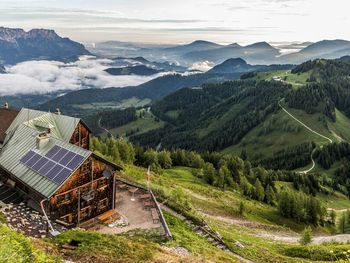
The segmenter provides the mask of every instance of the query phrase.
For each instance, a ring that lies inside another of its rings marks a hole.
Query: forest
[[[299,175],[291,172],[278,170],[279,171],[267,170],[260,166],[254,166],[248,161],[244,161],[240,157],[231,155],[226,155],[216,152],[204,152],[188,151],[181,149],[168,150],[164,149],[159,151],[150,148],[146,148],[135,146],[126,140],[110,138],[100,139],[94,136],[91,141],[91,148],[98,154],[117,164],[128,165],[136,165],[151,168],[152,172],[160,173],[165,169],[169,169],[176,166],[189,167],[195,169],[195,175],[204,182],[219,188],[234,191],[239,191],[244,197],[271,205],[277,207],[280,214],[287,218],[291,218],[299,222],[305,222],[317,225],[325,223],[327,214],[319,200],[312,196],[321,191],[322,191],[321,182],[316,176]],[[292,182],[295,189],[303,191],[299,193],[290,193],[286,188],[279,192],[276,186],[276,181]],[[284,205],[288,202],[288,206]],[[297,215],[294,211],[298,211]]]

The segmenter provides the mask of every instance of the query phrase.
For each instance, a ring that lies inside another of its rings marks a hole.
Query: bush
[[[299,241],[301,245],[307,245],[311,243],[312,241],[312,233],[311,233],[312,231],[310,226],[309,226],[305,228]]]
[[[329,261],[348,260],[350,259],[349,246],[347,245],[341,245],[333,246],[335,245],[329,246],[319,245],[315,246],[314,245],[310,246],[296,246],[285,248],[282,252],[285,256],[307,259],[315,261]]]

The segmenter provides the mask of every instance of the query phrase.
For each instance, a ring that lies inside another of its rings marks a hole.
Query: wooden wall
[[[83,148],[89,150],[89,147],[90,133],[87,127],[81,122],[79,122],[70,140],[70,143]]]
[[[112,209],[113,195],[113,176],[107,178],[103,176],[103,171],[106,169],[112,169],[102,161],[98,160],[93,157],[91,157],[83,163],[83,164],[57,192],[50,200],[49,211],[50,214],[53,219],[59,219],[68,223],[78,224],[78,204],[80,199],[80,223],[87,220],[95,217],[111,209]],[[83,197],[92,190],[94,193],[94,198],[89,201],[85,201]],[[93,171],[93,180],[92,175],[91,171]]]

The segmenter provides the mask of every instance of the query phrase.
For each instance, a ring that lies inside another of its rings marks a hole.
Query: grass
[[[295,246],[281,249],[281,253],[291,257],[307,259],[314,261],[327,261],[332,262],[339,261],[343,261],[350,262],[350,246],[346,245],[328,244],[329,245],[306,246]]]
[[[196,258],[196,262],[205,262],[205,259],[210,259],[214,262],[239,262],[236,258],[225,252],[216,248],[203,237],[196,234],[183,222],[179,219],[165,212],[165,217],[171,231],[173,235],[173,239],[167,243],[167,246],[177,247],[180,246],[186,248]]]
[[[104,102],[99,102],[87,104],[76,104],[72,106],[80,110],[88,111],[92,111],[106,109],[121,109],[131,107],[142,107],[150,103],[152,101],[149,99],[141,99],[134,97],[128,99],[120,101],[120,102],[116,101]]]
[[[273,80],[273,77],[278,76],[282,78],[285,83],[290,84],[295,88],[299,88],[307,83],[307,80],[310,76],[310,72],[308,72],[300,74],[292,74],[290,70],[278,70],[276,71],[260,72],[252,79],[261,80]]]
[[[61,261],[57,255],[47,255],[51,253],[45,253],[41,250],[44,246],[47,251],[52,248],[46,244],[42,244],[38,241],[36,242],[10,229],[5,225],[0,223],[0,262],[19,263],[25,262],[48,263],[57,263]]]
[[[147,132],[156,129],[161,128],[164,126],[164,122],[160,121],[156,121],[156,120],[155,116],[151,113],[143,109],[136,112],[138,117],[137,120],[134,121],[124,125],[110,130],[111,133],[115,135],[120,135],[126,137],[127,137],[127,134],[132,134],[130,133],[134,134],[132,135],[145,133]],[[141,118],[139,117],[140,111],[145,111],[145,116]],[[106,132],[102,132],[100,136],[106,136]]]
[[[248,156],[252,158],[262,156],[267,157],[271,156],[276,152],[285,148],[295,146],[302,143],[314,141],[318,146],[329,144],[328,140],[322,138],[308,130],[281,110],[278,111],[278,112],[267,117],[265,121],[246,134],[246,136],[236,145],[231,146],[223,150],[224,153],[239,155],[244,148],[247,152]],[[336,121],[334,122],[328,119],[324,119],[321,114],[308,114],[301,110],[292,109],[285,106],[288,111],[301,121],[306,124],[311,128],[321,134],[330,138],[335,142],[339,142],[340,141],[339,137],[348,138],[350,139],[350,120],[341,112],[337,110],[336,113]]]
[[[198,218],[203,218],[216,231],[220,234],[229,246],[230,250],[243,257],[258,262],[309,262],[310,258],[303,259],[298,256],[287,254],[286,249],[291,249],[295,247],[300,247],[297,245],[284,245],[280,242],[269,240],[256,235],[262,231],[265,231],[273,233],[295,231],[300,232],[304,229],[305,225],[296,223],[293,221],[279,216],[276,208],[252,200],[246,199],[238,193],[231,190],[224,191],[218,188],[203,183],[200,178],[194,176],[197,170],[183,167],[176,167],[176,168],[165,170],[159,175],[153,175],[151,185],[153,190],[162,201],[167,200],[167,204],[172,206],[176,205],[182,210]],[[166,214],[167,221],[175,239],[169,243],[175,246],[183,246],[193,253],[207,257],[213,258],[214,262],[221,262],[221,260],[226,260],[226,256],[222,257],[220,252],[211,249],[205,240],[197,236],[184,224],[178,219]],[[130,180],[135,180],[142,184],[146,183],[145,170],[141,168],[132,166],[127,166],[126,171]],[[245,202],[246,210],[244,217],[238,214],[238,208],[241,201]],[[345,204],[345,199],[341,196],[336,196],[328,199],[338,203],[338,205]],[[248,220],[255,226],[233,223],[230,220],[245,222]],[[329,229],[323,228],[315,228],[314,232],[329,232]],[[246,248],[241,249],[234,245],[237,240]],[[280,187],[285,183],[278,183],[277,186]]]
[[[180,113],[180,111],[178,110],[171,110],[173,111],[169,111],[164,114],[169,118],[174,119],[174,120],[177,119]]]
[[[138,262],[151,262],[156,253],[159,248],[160,247],[156,244],[140,237],[136,238],[114,235],[109,235],[86,231],[76,230],[72,230],[62,233],[53,240],[58,246],[66,245],[70,245],[74,244],[78,247],[74,250],[68,252],[67,256],[73,260],[80,260],[83,258],[85,262],[91,262],[95,259],[98,262],[123,262],[127,263]]]

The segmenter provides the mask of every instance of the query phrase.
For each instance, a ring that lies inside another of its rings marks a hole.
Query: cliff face
[[[0,27],[0,64],[12,64],[26,60],[37,59],[46,59],[64,61],[75,59],[81,55],[86,55],[90,54],[82,44],[73,41],[68,38],[63,38],[56,34],[54,30],[40,29],[33,29],[27,32],[22,29],[16,29]]]

